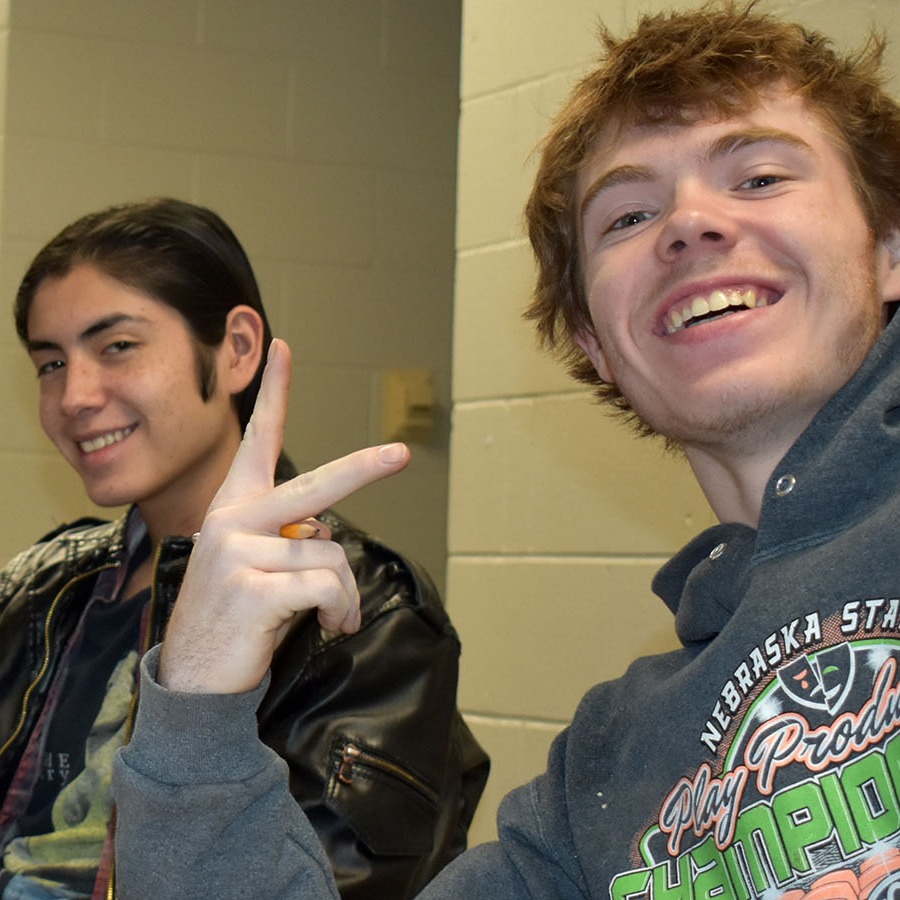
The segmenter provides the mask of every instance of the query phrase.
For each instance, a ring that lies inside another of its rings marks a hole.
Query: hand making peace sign
[[[323,528],[316,539],[295,540],[279,535],[283,524],[306,520],[365,485],[402,470],[409,461],[409,449],[401,443],[360,450],[273,487],[275,467],[282,445],[292,358],[287,343],[277,339],[272,342],[260,392],[241,445],[228,474],[207,512],[167,631],[160,658],[158,681],[168,689],[201,693],[235,693],[255,688],[264,676],[283,633],[296,612],[317,608],[320,623],[326,630],[352,632],[359,626],[359,594],[344,551]]]

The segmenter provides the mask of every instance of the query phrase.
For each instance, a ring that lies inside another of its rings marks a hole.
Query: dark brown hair
[[[161,198],[120,205],[85,215],[62,230],[35,257],[22,280],[15,299],[14,314],[17,333],[25,344],[28,340],[28,317],[35,294],[44,279],[64,277],[78,264],[88,263],[111,277],[174,308],[184,318],[194,339],[201,395],[205,401],[211,396],[216,384],[211,352],[224,340],[227,315],[234,306],[248,305],[261,315],[264,325],[264,348],[271,342],[271,332],[253,271],[244,249],[228,225],[212,210],[172,198]],[[233,399],[242,430],[247,424],[258,393],[265,361],[265,352],[251,383]]]

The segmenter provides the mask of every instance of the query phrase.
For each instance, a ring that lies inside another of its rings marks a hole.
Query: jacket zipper
[[[36,676],[26,690],[23,698],[18,721],[10,736],[0,749],[0,758],[2,758],[20,734],[24,726],[27,716],[29,702],[34,691],[48,669],[51,655],[50,638],[50,631],[51,623],[62,597],[74,584],[88,577],[92,577],[105,570],[115,566],[111,564],[106,564],[86,573],[82,573],[69,580],[57,593],[47,613],[44,626],[45,651],[41,666]]]
[[[153,644],[153,638],[155,633],[156,615],[158,601],[157,578],[159,564],[162,554],[162,542],[160,542],[154,550],[154,558],[151,571],[150,594],[145,630],[139,651],[139,660],[144,657]],[[138,691],[136,687],[129,714],[125,735],[125,743],[129,742],[133,731],[138,695]]]
[[[355,771],[360,768],[369,768],[389,775],[415,790],[433,803],[438,803],[438,794],[424,781],[405,768],[385,756],[361,747],[352,741],[346,741],[341,748],[340,765],[337,774],[337,780],[346,785],[352,784]]]
[[[109,563],[73,577],[58,591],[47,613],[44,625],[45,650],[41,666],[36,676],[28,687],[23,697],[19,718],[10,736],[0,749],[0,760],[4,756],[21,732],[27,719],[28,705],[32,695],[48,669],[51,655],[50,636],[50,627],[62,597],[72,586],[81,580],[95,576],[105,570],[113,568],[118,564]],[[156,574],[162,551],[161,543],[156,549],[151,584],[150,610],[141,655],[145,654],[152,637],[157,599],[156,582]],[[111,870],[106,892],[107,900],[114,900],[115,896],[114,864]],[[126,730],[126,739],[130,737],[133,727],[136,705],[133,701]]]
[[[139,660],[143,657],[150,648],[153,638],[158,597],[157,586],[157,578],[158,568],[162,553],[162,541],[155,548],[151,575],[149,609],[146,621],[145,633],[142,639]],[[129,742],[133,731],[139,691],[136,687],[129,714],[125,736],[125,743]],[[116,896],[115,883],[116,877],[115,858],[114,856],[110,867],[106,890],[106,900],[115,900]]]

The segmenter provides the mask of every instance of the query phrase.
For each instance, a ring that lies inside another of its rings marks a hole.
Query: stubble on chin
[[[845,273],[833,289],[841,296],[850,297],[857,292],[857,299],[852,305],[856,312],[835,340],[831,362],[822,366],[815,358],[799,365],[791,380],[770,385],[733,380],[716,387],[708,403],[663,404],[660,413],[646,412],[639,401],[632,403],[632,410],[643,428],[662,437],[670,447],[684,448],[740,447],[746,452],[800,435],[816,414],[854,375],[884,330],[884,315],[875,272],[874,245],[868,259],[872,260],[864,275],[862,289],[852,287],[853,273]],[[791,402],[802,397],[808,398],[806,404]]]

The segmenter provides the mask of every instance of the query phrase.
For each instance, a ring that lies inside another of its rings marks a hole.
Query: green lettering
[[[741,845],[747,865],[748,873],[756,893],[761,894],[773,885],[770,879],[774,874],[774,883],[785,883],[793,874],[771,809],[766,804],[759,804],[742,812],[737,823],[734,843]],[[765,858],[759,855],[764,852]]]
[[[695,900],[736,900],[735,893],[729,875],[728,869],[721,853],[716,847],[712,837],[708,837],[700,845],[692,849],[690,855],[694,862],[697,872],[693,882]],[[654,900],[659,900],[655,893]]]
[[[693,892],[691,881],[690,857],[685,853],[676,860],[655,866],[652,870],[652,900],[692,900]]]
[[[742,870],[741,865],[736,846],[733,844],[723,851],[723,859],[727,867],[733,890],[734,900],[750,900],[751,894]]]
[[[650,878],[650,872],[646,869],[642,869],[618,875],[613,880],[610,886],[610,894],[611,900],[627,900],[632,896],[645,894]]]
[[[853,762],[842,771],[840,778],[854,822],[862,840],[868,843],[875,843],[895,833],[900,825],[900,812],[896,795],[883,755],[873,752]]]
[[[893,787],[896,795],[900,796],[900,734],[894,734],[885,744],[884,751],[885,764],[891,777]]]
[[[851,813],[837,774],[830,772],[821,777],[820,786],[839,840],[845,856],[849,856],[861,850],[863,845],[859,835],[853,824]]]
[[[792,867],[799,872],[809,872],[812,867],[806,849],[812,845],[821,845],[833,832],[833,822],[819,787],[816,783],[808,782],[794,787],[775,797],[772,803],[773,813],[781,834]]]

